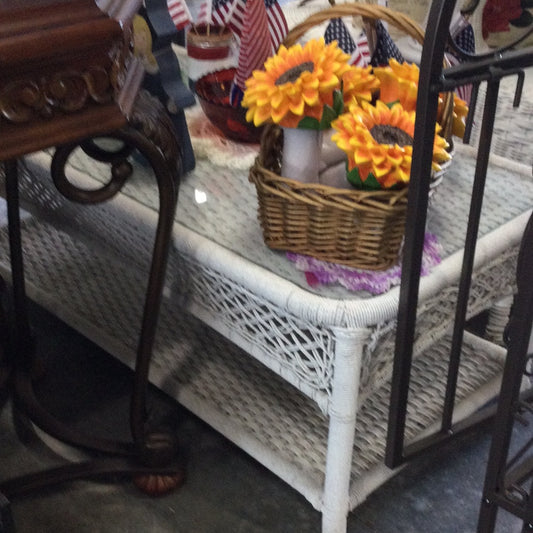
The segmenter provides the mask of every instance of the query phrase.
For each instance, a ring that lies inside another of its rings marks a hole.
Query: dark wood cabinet
[[[143,77],[143,65],[133,56],[131,21],[127,19],[118,19],[99,8],[95,0],[0,0],[0,159],[7,159],[72,140],[119,128],[124,125]],[[113,15],[133,16],[140,4],[139,0],[113,2]]]

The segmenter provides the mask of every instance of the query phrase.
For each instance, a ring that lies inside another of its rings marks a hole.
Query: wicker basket
[[[264,130],[261,141],[260,153],[250,171],[249,178],[256,187],[259,205],[258,214],[265,242],[270,248],[304,254],[323,260],[361,269],[384,270],[397,263],[403,239],[407,205],[407,188],[393,191],[389,190],[367,191],[352,189],[341,189],[315,183],[303,183],[280,176],[283,144],[283,133],[279,126],[269,125]],[[421,42],[425,39],[423,30],[407,16],[378,5],[351,3],[340,5],[315,13],[291,30],[284,41],[285,46],[291,46],[312,27],[332,18],[360,15],[367,21],[380,19],[396,27]],[[452,107],[446,102],[445,120],[441,122],[444,130],[450,128]],[[449,99],[453,107],[453,96]]]
[[[259,205],[258,213],[265,242],[270,248],[300,253],[328,261],[364,269],[383,270],[396,263],[403,238],[407,203],[407,188],[399,191],[380,190],[376,191],[364,191],[353,189],[341,189],[318,184],[303,183],[280,176],[283,134],[281,128],[269,124],[263,133],[260,153],[250,171],[250,180],[256,187]]]

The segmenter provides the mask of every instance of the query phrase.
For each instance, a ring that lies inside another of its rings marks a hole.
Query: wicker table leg
[[[509,319],[513,298],[511,295],[493,304],[489,311],[488,322],[486,327],[485,336],[486,339],[499,345],[500,346],[504,346],[504,331]]]
[[[349,494],[353,448],[354,444],[361,364],[365,342],[369,335],[369,329],[352,330],[336,329],[335,369],[333,381],[327,451],[322,514],[322,533],[340,533],[346,531],[347,523],[347,516],[350,507]]]

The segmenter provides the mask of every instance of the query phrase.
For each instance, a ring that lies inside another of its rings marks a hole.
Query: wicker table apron
[[[351,293],[339,287],[308,288],[304,277],[282,253],[269,250],[263,243],[256,216],[256,197],[246,172],[216,166],[200,159],[195,170],[183,180],[165,291],[150,379],[304,495],[322,513],[324,533],[345,531],[347,513],[394,473],[383,464],[398,287],[376,298],[364,293]],[[157,213],[145,171],[138,165],[130,188],[114,200],[89,211],[61,200],[44,179],[29,179],[32,174],[43,174],[49,159],[43,152],[27,159],[21,181],[21,200],[29,213],[23,227],[28,295],[131,367],[134,360],[134,330],[140,319],[146,260]],[[410,413],[408,419],[408,439],[413,440],[433,424],[439,414],[446,370],[447,329],[452,325],[472,173],[472,151],[460,145],[452,165],[432,204],[429,228],[442,244],[444,261],[422,280]],[[473,316],[511,293],[517,250],[533,199],[528,167],[495,157],[490,168],[468,316]],[[505,351],[494,343],[466,334],[458,397],[462,402],[457,412],[464,417],[497,393]],[[71,170],[72,178],[89,186],[101,175],[99,167],[79,159]],[[110,289],[103,295],[97,289],[103,277]],[[0,273],[8,271],[8,259],[0,256]]]

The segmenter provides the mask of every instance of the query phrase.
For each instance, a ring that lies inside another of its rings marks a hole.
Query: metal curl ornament
[[[145,92],[141,92],[129,117],[130,125],[114,132],[58,146],[52,158],[51,169],[51,176],[56,187],[61,194],[71,201],[83,204],[93,204],[108,200],[120,191],[132,173],[132,164],[126,159],[136,149],[147,159],[157,178],[169,173],[177,190],[181,166],[180,150],[172,123],[157,99]],[[71,154],[80,147],[88,156],[98,161],[111,164],[111,176],[107,183],[96,189],[84,189],[73,184],[66,175],[66,168]],[[120,142],[118,150],[109,150],[97,144],[96,139],[115,139]]]

